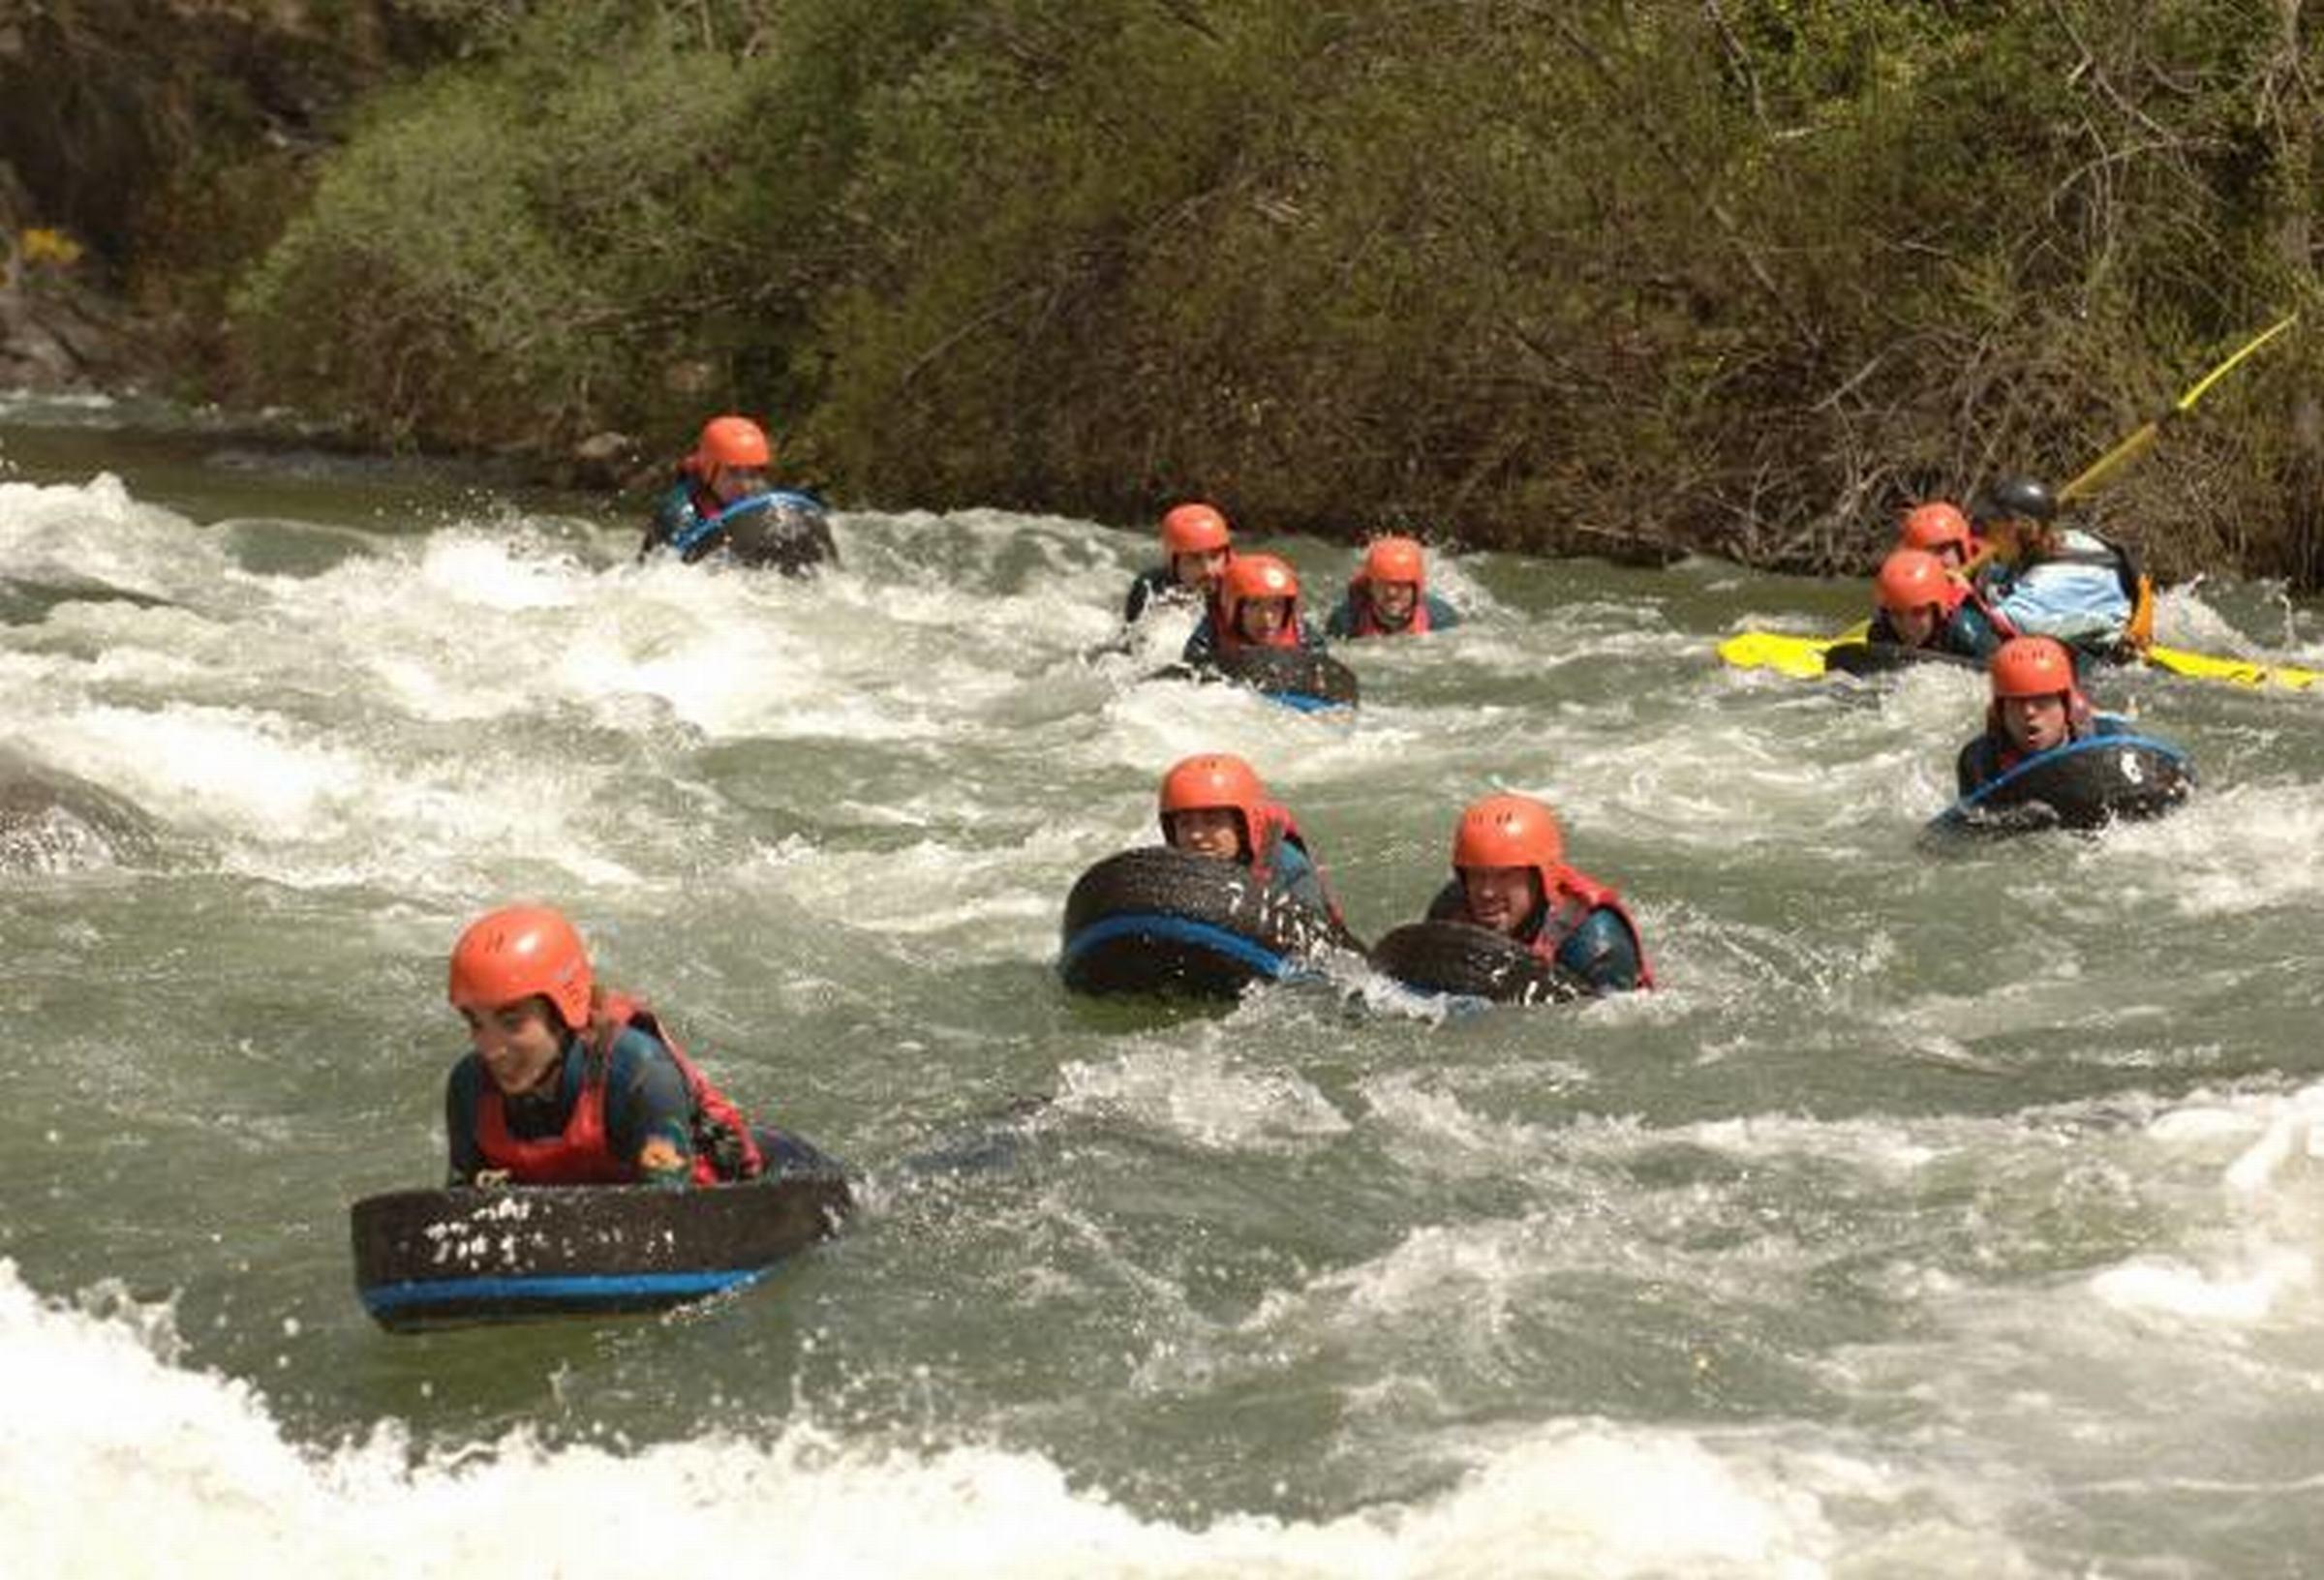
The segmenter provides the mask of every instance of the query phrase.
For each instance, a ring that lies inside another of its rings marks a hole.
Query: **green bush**
[[[2065,480],[2251,331],[2317,292],[2302,235],[2318,204],[2315,31],[2286,40],[2280,11],[2205,0],[1927,5],[1918,0],[787,0],[676,6],[598,0],[530,9],[472,3],[477,58],[381,103],[243,293],[241,324],[287,390],[413,443],[554,443],[609,425],[673,444],[713,405],[774,415],[790,454],[854,498],[935,505],[976,501],[1141,518],[1169,497],[1210,494],[1252,525],[1355,532],[1391,522],[1480,543],[1661,553],[1706,547],[1769,565],[1860,567],[1885,543],[1903,504],[2017,469]],[[2232,562],[2316,577],[2314,357],[2286,350],[2251,368],[2091,506],[2177,568]]]

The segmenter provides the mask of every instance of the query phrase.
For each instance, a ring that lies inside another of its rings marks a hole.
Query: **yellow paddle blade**
[[[1824,674],[1824,655],[1835,640],[1761,631],[1745,631],[1724,641],[1717,650],[1721,659],[1731,666],[1746,669],[1768,668],[1793,678],[1812,679]]]
[[[2244,360],[2254,353],[2278,335],[2289,329],[2298,319],[2299,314],[2295,311],[2264,330],[2186,392],[2175,406],[2174,410],[2180,412],[2187,410],[2216,383]]]
[[[2146,664],[2185,677],[2252,686],[2264,685],[2303,691],[2324,682],[2324,671],[2286,665],[2260,663],[2151,645],[2141,653]]]

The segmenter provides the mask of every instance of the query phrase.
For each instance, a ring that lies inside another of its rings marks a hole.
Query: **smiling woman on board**
[[[677,1188],[746,1180],[794,1168],[833,1167],[816,1149],[795,1138],[748,1124],[741,1111],[686,1057],[647,1006],[596,986],[581,938],[565,916],[544,906],[511,906],[489,912],[464,930],[450,957],[447,997],[468,1026],[473,1048],[452,1069],[444,1098],[449,1184],[651,1184]]]

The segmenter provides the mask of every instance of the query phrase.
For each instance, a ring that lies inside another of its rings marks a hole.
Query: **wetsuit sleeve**
[[[1973,793],[1993,776],[1990,768],[1991,755],[1986,737],[1981,735],[1963,744],[1956,761],[1956,796],[1965,798]]]
[[[1125,624],[1135,623],[1141,619],[1159,589],[1155,572],[1150,569],[1139,574],[1131,584],[1125,599],[1123,619]]]
[[[1354,636],[1356,628],[1356,611],[1353,595],[1343,595],[1327,619],[1325,631],[1328,638],[1335,640],[1347,640]]]
[[[455,1063],[446,1081],[444,1105],[444,1123],[447,1150],[447,1186],[471,1184],[483,1166],[483,1157],[475,1142],[475,1118],[480,1072],[477,1059],[472,1054]]]
[[[1306,853],[1286,838],[1277,849],[1272,868],[1270,887],[1306,909],[1336,919],[1338,914],[1319,870]]]
[[[641,1183],[679,1187],[690,1184],[692,1161],[692,1102],[684,1076],[660,1046],[634,1028],[616,1041],[607,1066],[606,1123],[608,1147],[616,1158],[637,1167]]]
[[[1217,654],[1216,633],[1209,616],[1206,615],[1198,623],[1184,645],[1180,659],[1187,664],[1208,664],[1213,661]]]
[[[638,553],[641,559],[654,551],[670,545],[699,519],[691,501],[691,486],[683,478],[670,485],[657,501],[654,514],[646,529]]]
[[[1947,650],[1959,655],[1983,660],[2001,644],[2002,638],[1983,610],[1973,602],[1965,600],[1955,612],[1946,628],[1944,644]]]
[[[1555,962],[1588,983],[1600,994],[1636,990],[1641,974],[1637,942],[1618,913],[1603,905],[1592,911],[1556,950]]]
[[[1449,603],[1433,594],[1422,593],[1428,614],[1431,631],[1441,631],[1450,629],[1459,624],[1461,618],[1456,610]]]

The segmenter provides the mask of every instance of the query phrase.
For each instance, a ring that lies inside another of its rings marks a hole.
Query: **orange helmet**
[[[702,429],[691,461],[696,471],[706,472],[715,466],[762,470],[773,464],[770,441],[762,426],[746,416],[728,414],[711,418]]]
[[[1875,599],[1882,610],[1901,613],[1932,604],[1943,605],[1950,592],[1950,579],[1944,566],[1933,554],[1917,548],[1900,548],[1893,551],[1881,565],[1875,581]]]
[[[1971,552],[1972,534],[1970,524],[1961,510],[1950,501],[1933,501],[1916,506],[1904,518],[1899,540],[1901,546],[1933,553],[1947,545],[1957,546],[1965,557]]]
[[[1541,801],[1517,794],[1495,794],[1474,803],[1463,813],[1453,838],[1452,865],[1456,874],[1465,868],[1528,867],[1537,872],[1544,897],[1555,890],[1564,853],[1562,833],[1552,810]]]
[[[1175,813],[1187,810],[1232,808],[1241,819],[1244,851],[1252,850],[1266,791],[1257,774],[1244,759],[1229,753],[1206,753],[1182,759],[1165,774],[1159,789],[1159,817],[1166,840],[1171,833],[1170,819]]]
[[[1281,598],[1289,600],[1287,626],[1298,628],[1300,609],[1300,586],[1295,569],[1280,558],[1264,554],[1237,555],[1222,577],[1220,593],[1226,629],[1229,633],[1239,634],[1239,606],[1246,601],[1265,598]]]
[[[1408,583],[1418,587],[1424,582],[1424,559],[1422,546],[1411,537],[1388,536],[1373,540],[1365,553],[1361,574],[1363,579],[1372,583]]]
[[[470,925],[454,946],[449,962],[448,998],[454,1007],[486,1013],[535,995],[548,997],[567,1029],[582,1030],[590,1021],[593,976],[582,941],[570,923],[559,912],[548,907],[519,905],[494,910]]]
[[[1994,699],[2063,694],[2072,697],[2078,689],[2072,658],[2065,647],[2055,638],[2044,636],[2023,636],[2010,639],[1997,649],[1988,663]]]
[[[1187,502],[1174,507],[1161,518],[1161,538],[1167,556],[1208,553],[1227,549],[1230,544],[1230,526],[1220,511],[1206,502]]]

